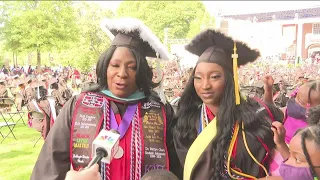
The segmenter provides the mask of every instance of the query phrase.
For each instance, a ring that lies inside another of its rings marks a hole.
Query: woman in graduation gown
[[[157,57],[155,52],[159,53],[161,59],[168,59],[168,54],[158,38],[139,20],[131,18],[103,20],[103,28],[113,40],[110,47],[100,57],[96,67],[99,86],[72,98],[64,105],[57,119],[44,144],[34,168],[31,179],[36,180],[42,179],[51,180],[63,180],[70,168],[78,170],[87,166],[91,159],[92,143],[99,132],[103,129],[109,130],[114,129],[120,131],[120,147],[110,164],[100,163],[100,169],[102,180],[138,180],[147,172],[154,169],[167,169],[176,167],[173,163],[177,162],[172,139],[172,121],[173,111],[170,105],[162,103],[156,93],[152,93],[152,71],[148,65],[146,57]]]
[[[269,163],[269,154],[275,147],[271,126],[271,121],[280,121],[284,118],[281,110],[272,105],[266,104],[257,98],[249,99],[240,96],[237,75],[237,67],[253,61],[258,58],[259,52],[251,49],[245,44],[235,41],[221,33],[213,30],[206,30],[197,35],[185,48],[190,52],[199,56],[196,66],[179,102],[177,113],[177,124],[174,129],[174,142],[179,159],[184,168],[183,173],[184,180],[188,180],[251,179],[265,177],[268,175]]]

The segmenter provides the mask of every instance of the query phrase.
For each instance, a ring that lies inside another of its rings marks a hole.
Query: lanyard
[[[137,109],[137,104],[132,104],[127,107],[126,111],[123,116],[122,121],[121,119],[120,125],[118,125],[114,112],[110,105],[110,123],[111,129],[117,130],[120,134],[120,136],[121,140],[126,133],[132,121],[134,116]]]

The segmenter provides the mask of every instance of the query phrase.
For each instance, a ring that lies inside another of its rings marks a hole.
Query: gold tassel
[[[233,47],[234,53],[232,54],[233,62],[233,71],[234,81],[235,97],[236,101],[236,105],[239,105],[240,103],[239,85],[238,78],[238,56],[237,51],[236,42],[234,42],[234,49]]]

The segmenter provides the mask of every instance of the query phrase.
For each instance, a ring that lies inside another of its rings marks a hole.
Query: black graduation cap
[[[31,84],[32,83],[32,79],[30,78],[27,79],[27,84]]]
[[[228,69],[233,74],[233,60],[232,55],[234,52],[234,48],[236,45],[236,52],[238,55],[237,61],[238,61],[237,65],[238,67],[254,61],[260,56],[260,52],[258,50],[254,50],[244,43],[239,41],[236,41],[220,32],[210,29],[209,29],[202,32],[195,37],[185,48],[188,51],[194,54],[199,56],[198,62],[209,62],[216,63]]]
[[[252,49],[242,42],[234,40],[232,38],[227,36],[220,32],[210,29],[208,29],[195,36],[189,44],[185,46],[185,49],[191,53],[200,56],[197,63],[204,62],[209,62],[218,64],[225,68],[232,73],[234,77],[235,89],[236,105],[240,104],[240,98],[238,76],[238,67],[254,61],[260,56],[260,52]]]
[[[101,26],[104,31],[105,31],[112,41],[110,45],[122,47],[120,46],[129,47],[135,49],[143,56],[148,57],[158,57],[157,52],[162,60],[169,60],[170,56],[166,48],[161,42],[153,33],[141,20],[133,18],[120,18],[118,19],[106,19],[102,21]]]

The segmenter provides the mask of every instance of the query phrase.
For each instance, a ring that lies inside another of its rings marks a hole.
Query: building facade
[[[297,59],[297,57],[304,59],[308,58],[314,51],[320,51],[320,7],[314,7],[310,8],[291,10],[249,14],[222,14],[216,18],[216,25],[219,30],[229,35],[237,37],[237,39],[248,41],[256,47],[260,49],[264,55],[281,54],[282,59]]]

